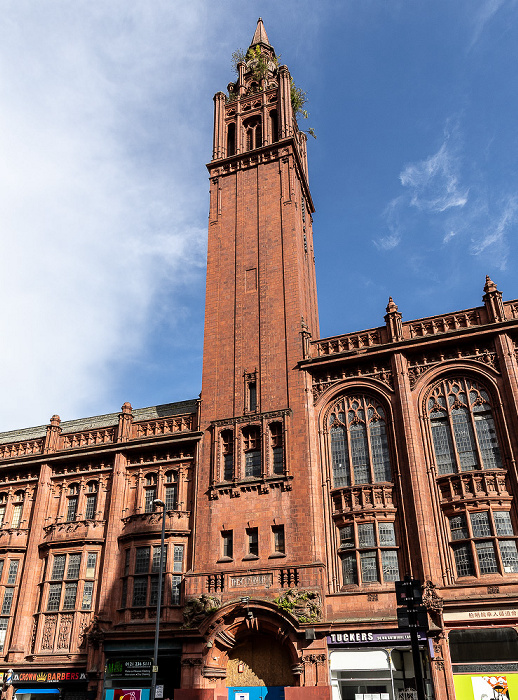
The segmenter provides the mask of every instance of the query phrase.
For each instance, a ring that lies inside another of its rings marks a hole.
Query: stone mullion
[[[441,571],[437,555],[438,541],[432,541],[431,533],[435,530],[429,526],[435,520],[431,499],[426,499],[421,484],[424,472],[425,456],[419,447],[421,438],[418,419],[414,405],[414,400],[410,386],[407,359],[400,353],[396,353],[393,358],[394,383],[397,400],[396,407],[400,420],[396,421],[395,430],[399,422],[401,446],[399,453],[403,458],[403,466],[407,466],[411,489],[414,498],[406,503],[406,513],[410,511],[417,530],[417,540],[410,537],[410,542],[414,541],[414,547],[410,546],[409,551],[409,556],[411,567],[410,573],[417,578],[423,573],[425,579],[435,580],[435,574]],[[404,500],[408,489],[402,487],[402,499]],[[406,522],[404,526],[406,530],[411,523]],[[400,470],[403,482],[404,480],[404,471]],[[435,550],[435,556],[431,555]]]
[[[9,653],[9,662],[19,662],[23,661],[31,642],[33,616],[36,604],[34,598],[34,592],[39,590],[40,567],[34,564],[39,561],[38,544],[44,540],[45,518],[48,510],[51,493],[51,468],[47,463],[40,466],[39,480],[35,498],[31,526],[28,535],[27,548],[25,554],[23,568],[19,578],[18,595]]]

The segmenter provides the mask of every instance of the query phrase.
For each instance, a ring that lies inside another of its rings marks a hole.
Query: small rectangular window
[[[1,612],[2,615],[9,615],[11,611],[12,604],[14,595],[14,588],[6,588],[4,594],[3,602]]]
[[[147,594],[148,580],[147,576],[143,577],[134,578],[133,585],[133,599],[132,604],[134,607],[145,606],[147,602]]]
[[[3,559],[0,559],[0,580],[3,572],[4,562],[4,560]]]
[[[173,572],[182,572],[183,570],[184,546],[185,545],[174,545],[174,553]]]
[[[396,545],[396,541],[394,527],[394,522],[379,522],[379,534],[380,546],[392,546]]]
[[[171,599],[171,605],[179,605],[180,601],[181,585],[182,577],[178,575],[172,575]]]
[[[253,412],[257,410],[257,385],[255,381],[253,381],[248,383],[249,405],[249,410]]]
[[[51,578],[53,580],[62,580],[64,577],[66,555],[55,555],[54,557],[52,573]]]
[[[129,579],[124,579],[122,583],[121,602],[121,607],[124,608],[127,606],[128,580]]]
[[[471,548],[469,544],[457,545],[454,550],[455,563],[458,577],[469,576],[474,576],[475,572]]]
[[[128,549],[125,552],[125,557],[124,574],[125,576],[129,575],[130,569],[130,557],[131,551],[132,550]]]
[[[78,500],[78,495],[68,496],[68,502],[67,513],[66,518],[67,522],[75,521],[77,512]]]
[[[19,560],[11,560],[9,566],[9,568],[7,580],[7,584],[15,584],[16,582],[18,568],[19,564]]]
[[[493,513],[495,525],[497,535],[514,535],[510,514],[508,511],[497,511]]]
[[[86,496],[86,506],[85,519],[94,519],[96,514],[97,494],[93,493]]]
[[[518,555],[516,541],[514,540],[503,540],[499,542],[504,572],[505,573],[518,573]]]
[[[285,538],[284,525],[273,526],[272,529],[274,541],[274,552],[285,554]]]
[[[399,572],[397,552],[394,550],[383,550],[381,554],[382,556],[382,560],[383,578],[384,582],[399,581]]]
[[[140,547],[136,549],[135,568],[135,574],[140,574],[145,573],[146,575],[149,571],[150,559],[150,547],[148,546],[146,547]]]
[[[58,584],[49,584],[47,603],[47,611],[55,611],[59,609],[61,593],[62,584],[58,583]]]
[[[489,515],[487,510],[482,512],[475,512],[470,514],[472,528],[474,537],[486,537],[492,535],[489,522]]]
[[[493,542],[491,540],[486,542],[477,542],[475,543],[479,564],[481,574],[494,573],[498,572],[497,564]]]
[[[224,557],[232,559],[233,557],[233,531],[224,531],[221,533],[222,539],[222,553]]]
[[[85,573],[86,578],[94,578],[95,576],[97,553],[95,552],[89,552],[87,558],[86,572]]]
[[[72,583],[65,583],[65,589],[63,603],[63,609],[69,610],[74,609],[76,604],[77,590],[77,582]]]
[[[1,504],[0,507],[0,528],[3,524],[5,516],[6,506],[5,504]]]
[[[248,554],[252,556],[258,556],[259,552],[258,533],[258,528],[247,528],[248,546]]]
[[[365,548],[372,547],[376,546],[375,537],[374,523],[363,523],[358,525],[358,532],[359,548]]]
[[[352,524],[348,524],[339,528],[340,544],[340,549],[349,549],[354,548],[355,544],[354,539],[354,530]]]
[[[376,558],[376,553],[374,552],[361,552],[360,555],[361,575],[363,583],[374,582],[379,581]]]
[[[149,602],[149,606],[156,606],[158,602],[158,586],[159,578],[157,575],[151,577],[150,597]],[[162,584],[164,584],[164,575],[162,578]],[[162,589],[162,597],[163,595],[163,587]],[[163,603],[163,596],[162,598],[162,605]]]
[[[81,554],[80,553],[76,554],[70,554],[68,564],[66,578],[69,579],[75,579],[79,578],[80,565],[81,559]]]
[[[87,581],[84,583],[83,594],[81,609],[84,610],[90,610],[92,607],[93,591],[93,587],[94,583],[91,581]],[[126,605],[126,600],[127,592],[124,596],[124,602],[123,607],[127,606]],[[127,585],[127,579],[123,582]]]
[[[154,510],[154,501],[156,498],[156,487],[149,487],[145,489],[145,513],[152,513]]]
[[[344,585],[358,584],[357,568],[356,557],[357,556],[353,553],[342,556],[342,567],[343,581]]]
[[[158,573],[160,570],[160,566],[161,546],[154,546],[153,549],[152,573]],[[164,543],[164,555],[163,570],[165,570],[166,546]]]
[[[165,502],[166,510],[173,510],[177,509],[177,484],[170,484],[165,486]]]
[[[0,618],[0,651],[3,651],[5,645],[6,633],[8,623],[8,619],[6,618]]]
[[[452,540],[467,539],[469,536],[466,517],[465,514],[461,514],[450,518],[449,521]]]
[[[13,507],[12,516],[12,520],[11,524],[12,528],[17,528],[20,526],[23,507],[23,504],[15,504]]]

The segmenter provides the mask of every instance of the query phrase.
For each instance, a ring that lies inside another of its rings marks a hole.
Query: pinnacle
[[[497,289],[497,285],[493,282],[489,276],[490,275],[486,275],[486,282],[484,288],[484,292],[488,293],[489,292],[496,291]]]
[[[251,43],[251,46],[261,43],[270,46],[268,37],[263,23],[262,18],[258,18],[257,26]]]
[[[386,310],[388,313],[393,312],[398,310],[398,307],[393,300],[393,299],[390,295],[388,303]]]

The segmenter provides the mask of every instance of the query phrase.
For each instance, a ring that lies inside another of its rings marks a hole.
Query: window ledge
[[[217,561],[217,563],[223,563],[232,562],[235,560],[231,557],[220,557]]]
[[[256,560],[260,559],[258,555],[249,554],[245,556],[244,556],[242,560],[245,561]]]
[[[270,555],[269,555],[268,559],[285,558],[287,557],[286,553],[276,552],[275,552]]]

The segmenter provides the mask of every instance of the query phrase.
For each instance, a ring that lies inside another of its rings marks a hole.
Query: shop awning
[[[59,688],[39,688],[19,688],[15,691],[15,695],[18,694],[20,695],[25,694],[59,694]]]

